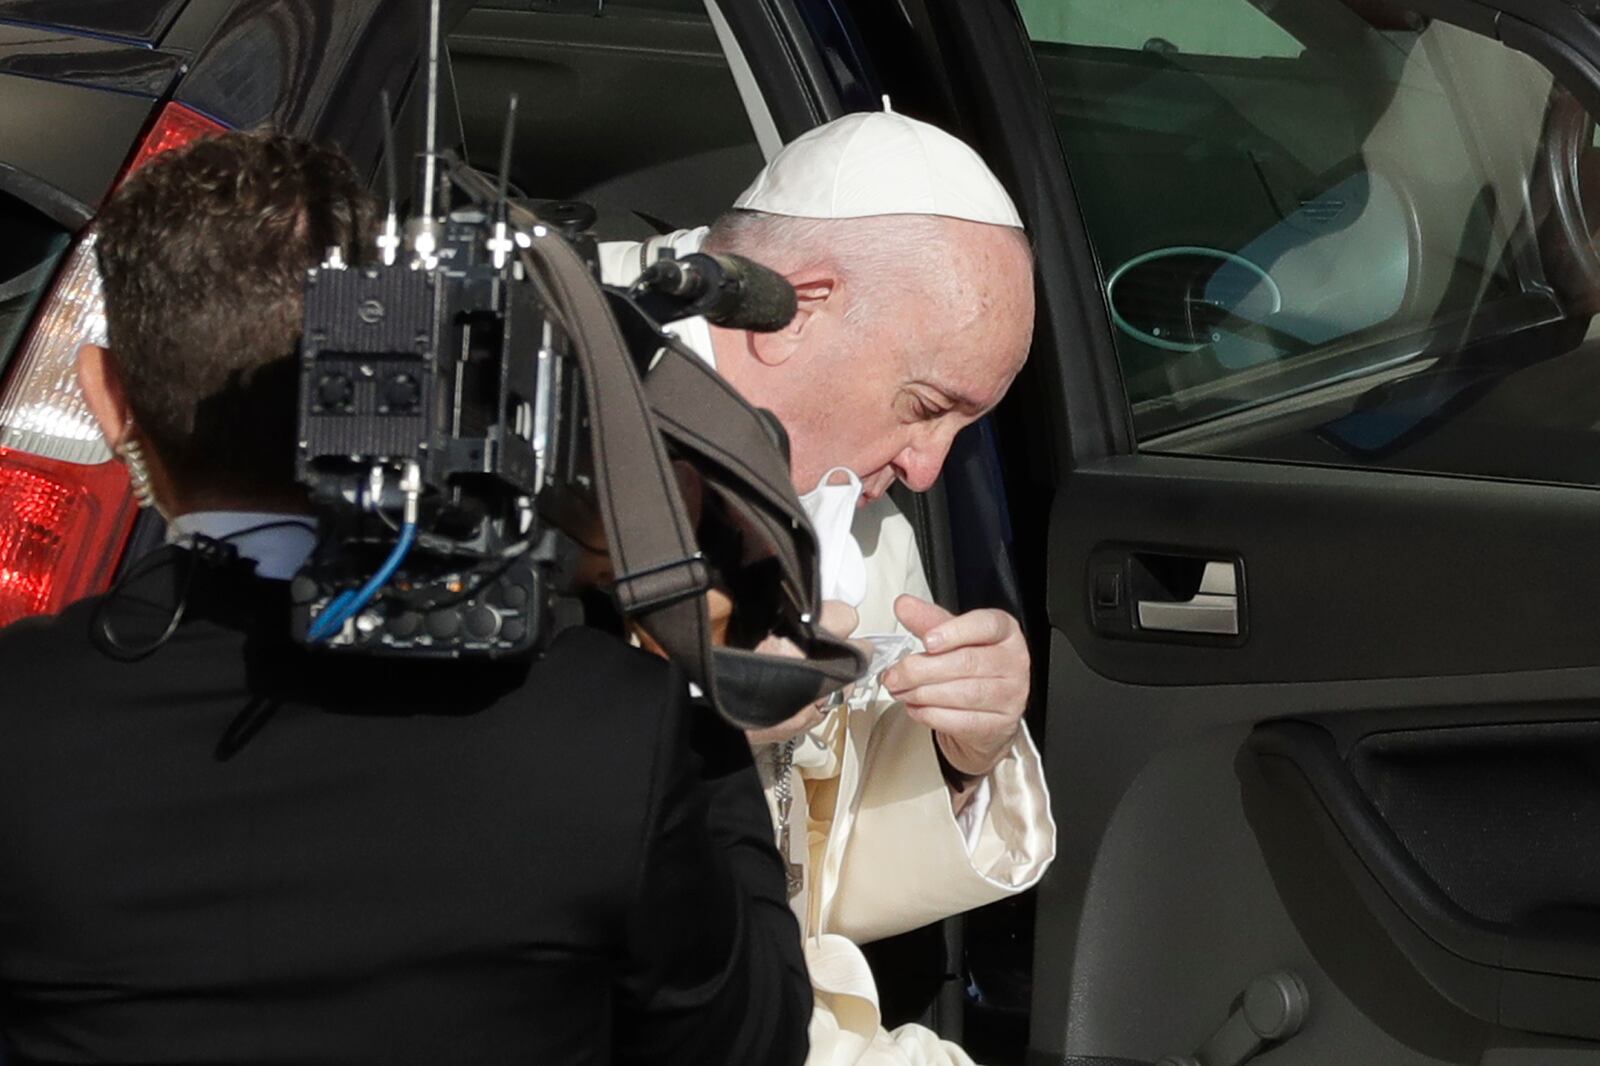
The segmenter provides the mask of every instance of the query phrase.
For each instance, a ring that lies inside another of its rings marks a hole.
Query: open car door
[[[1600,1063],[1600,408],[1600,157],[1600,34],[1577,2],[1438,0],[1020,0],[907,0],[902,6],[920,58],[883,62],[885,86],[948,117],[985,152],[1016,194],[1037,246],[1042,289],[1038,341],[1028,370],[997,417],[1029,621],[1049,656],[1039,720],[1061,836],[1059,857],[1037,900],[1030,1063],[1134,1064],[1193,1054],[1207,1066],[1250,1060],[1285,1064]]]

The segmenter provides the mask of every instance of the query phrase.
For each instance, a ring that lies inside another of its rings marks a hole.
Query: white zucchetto
[[[840,219],[887,215],[932,215],[1021,229],[1023,224],[1009,195],[977,153],[958,138],[934,126],[887,110],[850,114],[813,129],[783,147],[734,203],[735,208],[801,218]]]

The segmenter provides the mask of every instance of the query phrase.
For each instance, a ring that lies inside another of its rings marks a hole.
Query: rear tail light
[[[48,613],[108,587],[137,516],[125,469],[115,460],[84,403],[76,379],[76,354],[82,343],[105,343],[103,300],[94,251],[95,236],[91,228],[68,254],[0,393],[0,626],[30,614]],[[141,143],[123,177],[156,155],[227,127],[176,104],[167,104]]]
[[[224,132],[228,127],[208,117],[176,103],[168,103],[151,127],[122,175],[123,179],[163,152],[178,148],[206,136]]]

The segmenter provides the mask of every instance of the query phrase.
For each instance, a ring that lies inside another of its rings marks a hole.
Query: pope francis
[[[911,526],[885,494],[897,479],[919,492],[934,484],[956,433],[997,404],[1025,361],[1033,330],[1032,257],[1017,212],[1001,185],[970,147],[937,128],[888,111],[846,116],[786,145],[714,226],[600,249],[605,281],[628,285],[661,250],[738,252],[780,271],[796,289],[799,311],[790,326],[770,335],[724,330],[695,318],[672,329],[750,401],[777,413],[791,437],[793,478],[819,534],[826,621],[891,653],[911,651],[836,706],[813,708],[781,727],[753,735],[781,850],[791,864],[790,898],[802,926],[816,1002],[811,1034],[811,1066],[931,1066],[972,1063],[961,1049],[919,1026],[883,1029],[872,975],[857,945],[927,924],[1034,886],[1053,858],[1055,830],[1037,751],[1022,723],[1029,683],[1029,653],[1016,619],[994,609],[953,616],[932,603]]]

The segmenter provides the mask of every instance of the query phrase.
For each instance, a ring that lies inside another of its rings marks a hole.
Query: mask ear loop
[[[802,495],[802,500],[825,490],[841,490],[852,489],[859,494],[862,489],[861,477],[850,467],[841,465],[831,468],[824,473],[813,490]]]

